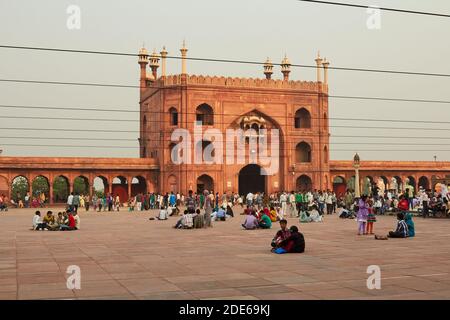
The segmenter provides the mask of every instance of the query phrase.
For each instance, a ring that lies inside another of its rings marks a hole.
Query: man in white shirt
[[[73,200],[74,196],[72,191],[68,197],[67,201],[67,205],[69,210],[72,211],[73,204]]]
[[[253,202],[253,195],[250,191],[247,195],[246,199],[247,201],[247,205],[248,207],[252,206]]]

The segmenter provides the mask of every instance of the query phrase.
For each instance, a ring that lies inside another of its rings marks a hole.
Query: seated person
[[[274,222],[278,221],[279,217],[278,219],[277,211],[274,209],[273,205],[271,208],[270,206],[270,218],[272,222]]]
[[[305,249],[305,242],[303,234],[299,232],[297,227],[295,226],[291,226],[290,229],[290,236],[288,237],[284,240],[280,242],[278,248],[276,248],[273,252],[278,254],[289,253],[303,253]]]
[[[403,212],[399,212],[397,215],[398,222],[397,225],[396,231],[390,231],[388,235],[388,237],[393,238],[406,238],[408,235],[408,228],[406,223],[404,220],[404,214]]]
[[[412,219],[412,214],[410,213],[406,213],[405,217],[405,221],[408,229],[408,237],[414,237],[415,235],[415,228],[414,221]]]
[[[73,215],[76,214],[73,212],[68,212],[67,216],[68,218],[68,224],[63,226],[60,226],[60,230],[63,231],[69,231],[76,230],[76,223],[75,219]]]
[[[223,208],[221,207],[219,207],[215,213],[215,221],[226,221],[226,214]]]
[[[77,212],[74,212],[73,215],[73,217],[75,221],[75,230],[79,230],[80,228],[80,217]]]
[[[59,212],[56,221],[57,225],[58,223],[58,228],[60,231],[62,227],[64,227],[68,228],[68,218],[66,214],[61,212]]]
[[[193,215],[193,218],[194,228],[198,228],[200,229],[204,227],[204,217],[201,213],[200,209],[197,209]]]
[[[302,223],[307,223],[312,221],[312,219],[310,217],[308,212],[303,210],[301,210],[300,213],[300,217],[299,222]]]
[[[165,206],[164,206],[160,209],[159,214],[156,218],[156,219],[161,220],[167,220],[169,215],[167,210]]]
[[[191,213],[187,210],[185,210],[183,215],[177,222],[174,227],[175,228],[185,228],[189,229],[193,228],[193,220],[192,213]]]
[[[265,229],[270,229],[272,225],[272,222],[269,216],[262,211],[261,210],[261,215],[259,221],[259,227]]]
[[[257,229],[259,226],[259,225],[255,210],[250,213],[252,214],[248,214],[242,226],[244,229],[249,230]]]
[[[283,219],[281,220],[280,221],[280,225],[281,229],[277,232],[275,236],[272,240],[271,244],[272,248],[272,251],[279,247],[279,245],[283,240],[287,239],[290,235],[290,231],[291,230],[287,229],[287,220]]]
[[[322,222],[323,220],[323,218],[320,214],[317,209],[317,206],[314,205],[312,208],[313,209],[309,212],[310,216],[312,222]]]
[[[46,215],[43,219],[43,221],[47,226],[48,229],[53,231],[58,230],[59,230],[59,226],[56,224],[56,220],[54,216],[53,215],[52,211],[48,211]]]
[[[19,206],[19,204],[18,203],[13,200],[15,199],[11,199],[10,202],[11,206],[15,208],[18,208]]]
[[[234,217],[234,213],[230,205],[227,205],[226,210],[226,215],[231,216],[229,217]]]
[[[41,215],[40,210],[36,211],[32,221],[32,230],[47,230],[47,226],[46,224],[42,222]]]

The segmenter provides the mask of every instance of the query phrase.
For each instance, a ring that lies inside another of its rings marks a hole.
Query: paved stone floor
[[[34,210],[22,209],[0,214],[0,299],[450,299],[450,220],[415,218],[417,233],[416,238],[375,241],[372,236],[357,236],[355,220],[341,220],[336,216],[327,216],[325,222],[299,225],[306,239],[306,252],[302,254],[275,255],[269,252],[269,243],[276,230],[243,231],[240,227],[243,217],[239,215],[227,222],[216,222],[213,228],[200,230],[176,230],[170,227],[175,223],[175,218],[165,221],[149,221],[148,218],[156,213],[105,213],[81,212],[82,229],[74,232],[29,231]],[[67,268],[70,264],[81,267],[81,290],[70,290],[66,288]],[[381,269],[381,290],[368,290],[366,284],[368,265],[378,265]],[[384,234],[395,225],[395,217],[379,217],[374,231]],[[298,224],[297,219],[290,219],[290,223]]]

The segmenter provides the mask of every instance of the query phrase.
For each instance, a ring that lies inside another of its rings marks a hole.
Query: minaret
[[[146,72],[146,68],[149,62],[149,56],[147,50],[143,47],[142,47],[139,52],[138,57],[139,55],[138,62],[139,66],[140,64],[140,87],[141,93],[145,90],[146,86],[146,80],[147,76]]]
[[[166,76],[166,60],[168,53],[166,50],[165,46],[163,46],[163,48],[161,52],[160,51],[161,59],[161,72],[162,72],[161,76],[164,77]]]
[[[183,41],[183,46],[180,50],[182,58],[182,74],[187,74],[186,63],[186,58],[188,49],[186,48],[185,41]]]
[[[266,77],[267,80],[270,80],[273,73],[273,65],[270,60],[268,57],[264,65],[264,73]]]
[[[327,85],[328,85],[328,68],[330,63],[326,60],[326,59],[325,57],[322,63],[324,70],[324,84]]]
[[[155,82],[157,79],[157,70],[159,66],[159,56],[157,52],[156,54],[156,50],[155,48],[153,52],[150,56],[150,67],[152,71],[153,79]]]
[[[281,63],[281,71],[283,75],[283,79],[284,81],[288,81],[289,79],[290,67],[291,65],[288,58],[287,59],[287,55],[285,55],[285,56]]]
[[[320,52],[318,52],[318,55],[316,59],[315,59],[317,67],[317,82],[322,82],[321,77],[321,72],[320,68],[321,70],[322,61],[323,61],[321,57],[320,56]]]

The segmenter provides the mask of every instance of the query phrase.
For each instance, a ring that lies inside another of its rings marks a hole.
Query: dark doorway
[[[249,164],[240,170],[239,175],[239,195],[245,195],[250,192],[254,193],[259,192],[265,192],[266,188],[266,176],[261,174],[261,166],[254,164]]]

